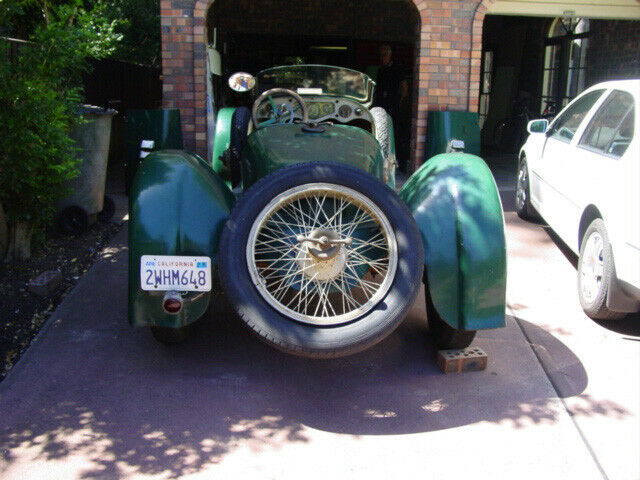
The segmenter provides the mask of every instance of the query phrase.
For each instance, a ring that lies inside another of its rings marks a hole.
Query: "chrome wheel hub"
[[[297,261],[300,269],[306,277],[323,281],[331,280],[337,278],[345,269],[347,262],[347,254],[345,249],[342,244],[332,244],[331,241],[339,239],[338,233],[329,231],[318,230],[311,234],[309,239],[305,238],[302,242],[302,248],[298,251]]]
[[[581,262],[581,271],[580,269],[581,283],[580,281],[583,297],[591,304],[598,296],[602,287],[604,272],[604,242],[600,233],[594,232],[587,239]]]
[[[522,166],[518,173],[517,185],[516,190],[516,199],[518,206],[521,210],[525,204],[526,200],[526,186],[527,176],[526,167]]]

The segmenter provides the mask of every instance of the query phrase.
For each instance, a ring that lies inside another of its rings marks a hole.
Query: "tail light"
[[[163,302],[163,309],[166,313],[175,315],[179,313],[183,306],[183,300],[180,294],[174,292],[170,292],[165,295]]]

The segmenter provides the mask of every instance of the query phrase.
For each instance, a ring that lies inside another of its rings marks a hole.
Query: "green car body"
[[[234,109],[226,108],[218,113],[214,144],[214,157],[210,163],[192,154],[176,151],[153,152],[143,161],[133,182],[130,200],[129,257],[129,322],[135,326],[183,327],[198,320],[209,307],[211,292],[185,295],[184,308],[176,315],[162,311],[163,293],[141,290],[140,264],[142,255],[208,256],[215,267],[220,241],[220,233],[239,195],[262,178],[288,166],[309,162],[329,162],[357,168],[379,179],[381,188],[394,188],[395,177],[376,136],[365,128],[337,122],[314,129],[303,123],[288,123],[265,126],[252,130],[243,142],[240,157],[241,184],[232,193],[228,167],[222,159],[229,148]],[[421,234],[425,256],[425,281],[437,312],[448,325],[459,330],[478,330],[505,326],[506,254],[503,213],[496,185],[489,169],[481,158],[463,153],[450,153],[434,156],[411,176],[398,193],[410,211]],[[348,100],[367,114],[373,86],[369,83],[364,86],[368,97]],[[393,131],[387,157],[394,154]]]

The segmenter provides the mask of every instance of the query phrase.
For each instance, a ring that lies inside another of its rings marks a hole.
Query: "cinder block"
[[[45,271],[27,283],[27,287],[30,292],[42,297],[47,297],[59,287],[63,279],[61,272],[57,270],[53,271]]]
[[[439,350],[437,357],[439,366],[443,373],[452,373],[472,371],[481,371],[486,369],[488,361],[487,355],[483,350],[478,347],[469,347],[461,350]]]

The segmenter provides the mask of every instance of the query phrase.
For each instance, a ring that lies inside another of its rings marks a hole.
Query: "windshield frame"
[[[376,83],[373,79],[366,74],[357,70],[344,67],[319,64],[300,64],[296,65],[287,65],[271,67],[260,71],[256,76],[256,87],[254,90],[256,97],[267,90],[261,88],[260,80],[263,75],[273,71],[277,71],[289,69],[302,69],[306,68],[313,69],[330,69],[336,71],[344,71],[354,73],[362,77],[364,84],[364,96],[351,95],[343,93],[327,92],[323,91],[321,95],[348,98],[364,104],[370,103],[373,97],[373,94]],[[297,88],[305,88],[299,84],[294,91],[302,96],[319,95],[310,93],[301,93],[297,91]],[[273,85],[272,88],[287,88],[287,86],[277,85]]]

